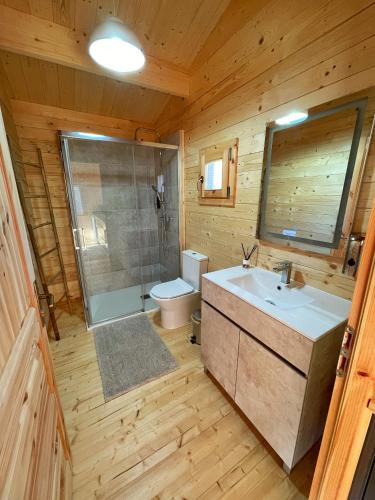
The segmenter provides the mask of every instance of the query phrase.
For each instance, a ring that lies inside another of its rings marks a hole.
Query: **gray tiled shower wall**
[[[180,274],[179,230],[179,201],[178,178],[178,152],[175,150],[169,150],[167,149],[162,151],[161,160],[157,161],[156,172],[158,176],[162,171],[164,175],[165,193],[165,198],[167,205],[167,213],[170,220],[167,227],[167,244],[163,245],[161,237],[161,222],[159,216],[159,235],[160,271],[160,280],[163,282],[177,278]]]
[[[158,215],[154,205],[155,195],[151,188],[155,181],[156,168],[160,168],[160,158],[157,151],[150,147],[134,146],[122,143],[99,142],[91,141],[71,141],[69,146],[74,185],[79,191],[80,202],[78,212],[79,225],[85,226],[86,240],[91,241],[93,218],[105,229],[105,239],[89,244],[83,254],[84,271],[87,290],[90,295],[106,292],[141,284],[160,280],[167,275],[165,269],[170,269],[169,275],[176,270],[175,244],[172,240],[178,232],[175,227],[176,216],[174,213],[176,204],[174,190],[174,174],[169,174],[169,167],[166,168],[168,185],[166,196],[171,198],[170,210],[173,217],[170,226],[170,255],[166,258],[160,251],[159,238]]]

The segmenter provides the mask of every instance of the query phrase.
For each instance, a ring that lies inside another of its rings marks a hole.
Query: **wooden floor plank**
[[[221,499],[307,499],[317,453],[317,448],[300,463],[289,478],[283,471],[281,461],[217,386],[204,372],[200,357],[200,346],[190,344],[191,324],[170,332],[161,328],[159,313],[148,314],[155,328],[180,365],[177,370],[107,402],[104,401],[93,335],[85,326],[81,306],[76,303],[73,317],[61,308],[58,312],[61,342],[51,341],[51,349],[56,371],[56,377],[64,410],[73,456],[73,491],[75,499],[175,499],[179,498],[212,500]]]

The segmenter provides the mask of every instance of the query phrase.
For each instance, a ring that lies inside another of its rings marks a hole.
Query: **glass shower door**
[[[92,325],[144,310],[144,299],[142,269],[139,261],[140,241],[139,218],[134,166],[134,148],[132,144],[106,141],[86,140],[64,137],[63,142],[64,158],[73,223],[73,230],[80,271],[87,320],[88,324]]]

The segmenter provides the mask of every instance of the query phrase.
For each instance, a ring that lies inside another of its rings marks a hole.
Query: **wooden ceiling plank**
[[[96,13],[96,16],[95,23],[98,24],[105,20],[107,17],[112,16],[116,16],[118,15],[117,8],[117,4],[120,2],[117,0],[98,0],[95,15]]]
[[[68,66],[101,75],[111,76],[92,61],[87,52],[86,40],[72,29],[15,10],[0,4],[0,48],[21,54]],[[116,74],[115,79],[128,82],[148,88],[174,95],[189,96],[189,77],[186,73],[147,55],[147,62],[144,69],[136,73],[124,75]]]
[[[40,61],[40,69],[43,75],[43,79],[45,82],[44,92],[46,93],[45,102],[50,104],[54,106],[59,106],[60,102],[59,95],[59,85],[58,68],[56,64],[45,61]]]
[[[207,34],[207,37],[197,53],[190,68],[194,71],[198,68],[218,50],[236,33],[240,31],[252,18],[270,2],[270,0],[254,0],[250,2],[249,0],[232,0],[226,5],[226,9],[222,11],[220,16],[211,32]]]
[[[2,93],[4,96],[5,94],[5,99],[7,102],[11,102],[9,101],[14,98],[14,95],[12,87],[9,81],[7,73],[4,68],[2,59],[0,56],[0,79],[1,83],[0,90],[0,97]]]
[[[35,16],[38,17],[52,21],[53,19],[53,11],[52,2],[49,0],[29,0],[30,9],[30,13]]]
[[[75,98],[75,110],[82,112],[88,112],[88,100],[89,90],[88,92],[89,75],[87,72],[77,71],[75,73],[75,86],[74,90]]]
[[[113,108],[116,97],[120,86],[124,84],[112,79],[105,78],[104,88],[102,98],[100,103],[99,114],[109,116],[113,116]]]
[[[15,100],[12,100],[12,109],[16,125],[26,128],[31,127],[51,130],[55,134],[56,129],[63,130],[67,123],[75,123],[75,130],[90,131],[98,133],[110,133],[115,136],[125,135],[123,133],[134,133],[134,129],[139,126],[151,127],[151,123],[116,118],[76,111],[64,109],[57,107],[37,104]]]
[[[57,65],[58,73],[59,97],[60,108],[75,109],[75,77],[76,71],[72,68],[60,65]]]
[[[126,119],[141,121],[154,122],[161,112],[169,95],[112,79],[60,65],[0,50],[0,63],[3,62],[3,76],[0,80],[5,86],[8,79],[13,83],[7,86],[12,89],[12,98],[69,109]],[[35,65],[39,66],[36,72]]]
[[[3,67],[6,74],[11,87],[14,98],[24,100],[28,100],[29,96],[27,86],[20,59],[18,55],[6,52],[0,52],[0,58],[3,63]]]
[[[126,122],[130,122],[133,120],[120,119],[118,118],[92,114],[90,113],[80,112],[73,110],[58,108],[51,106],[17,100],[12,100],[12,109],[14,113],[22,116],[22,114],[39,116],[46,118],[54,118],[65,119],[69,121],[81,122],[83,123],[94,122],[101,126],[111,128],[122,128]]]
[[[137,35],[147,55],[163,61],[167,64],[175,64],[183,71],[187,71],[196,55],[214,28],[230,0],[190,0],[186,1],[166,0],[0,0],[0,5],[6,5],[22,12],[31,14],[37,17],[49,20],[74,30],[78,35],[87,40],[96,25],[108,16],[114,14],[124,21],[127,26]],[[237,13],[230,12],[225,21],[225,29],[230,30],[231,20]],[[250,4],[249,0],[241,0]]]
[[[95,114],[100,114],[100,105],[102,100],[104,89],[105,77],[103,77],[92,74],[86,73],[89,75],[88,82],[88,89],[91,89],[88,93],[87,108],[87,112]]]
[[[21,12],[31,13],[30,3],[29,0],[1,0],[2,4],[13,8]]]
[[[86,0],[76,0],[75,5],[75,22],[74,26],[75,30],[83,36],[83,38],[88,38],[90,34],[93,30],[95,26],[96,22],[96,16],[97,0],[92,0],[89,2]]]
[[[42,81],[42,77],[39,64],[39,60],[32,58],[28,57],[21,59],[21,64],[27,86],[28,93],[30,101],[36,101],[45,104],[45,85]],[[35,85],[31,84],[35,81],[38,81],[43,84]]]
[[[75,13],[74,8],[75,0],[55,0],[52,2],[53,12],[53,21],[63,26],[70,28],[74,27],[74,15]]]
[[[162,58],[161,54],[164,52],[163,48],[155,38],[151,32],[161,14],[160,21],[165,32],[170,28],[168,23],[164,15],[165,11],[176,13],[176,6],[162,0],[154,0],[151,2],[148,0],[130,0],[125,2],[120,2],[118,12],[118,16],[123,19],[127,26],[135,32],[145,51],[150,56]],[[172,61],[175,48],[173,48],[171,54],[168,54],[168,62]]]
[[[169,51],[175,50],[176,54],[173,63],[189,68],[192,64],[196,55],[208,37],[210,33],[215,27],[225,9],[229,3],[229,0],[222,0],[214,2],[211,0],[200,0],[196,5],[194,10],[191,8],[193,3],[182,3],[180,7],[179,17],[186,20],[185,24],[175,23],[175,31],[179,31],[180,35],[177,40],[175,33],[170,33],[171,36],[166,39],[166,46]],[[189,43],[185,43],[188,37]]]

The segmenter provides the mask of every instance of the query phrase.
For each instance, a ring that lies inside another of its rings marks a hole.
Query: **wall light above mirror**
[[[359,150],[368,100],[366,96],[352,100],[323,106],[316,110],[310,111],[302,122],[282,125],[273,122],[267,129],[266,138],[258,236],[260,240],[306,249],[327,254],[339,248],[347,212],[352,181],[361,159]]]
[[[288,113],[288,114],[277,119],[275,121],[277,125],[290,125],[300,123],[304,121],[308,118],[308,113],[303,111],[295,111]]]

